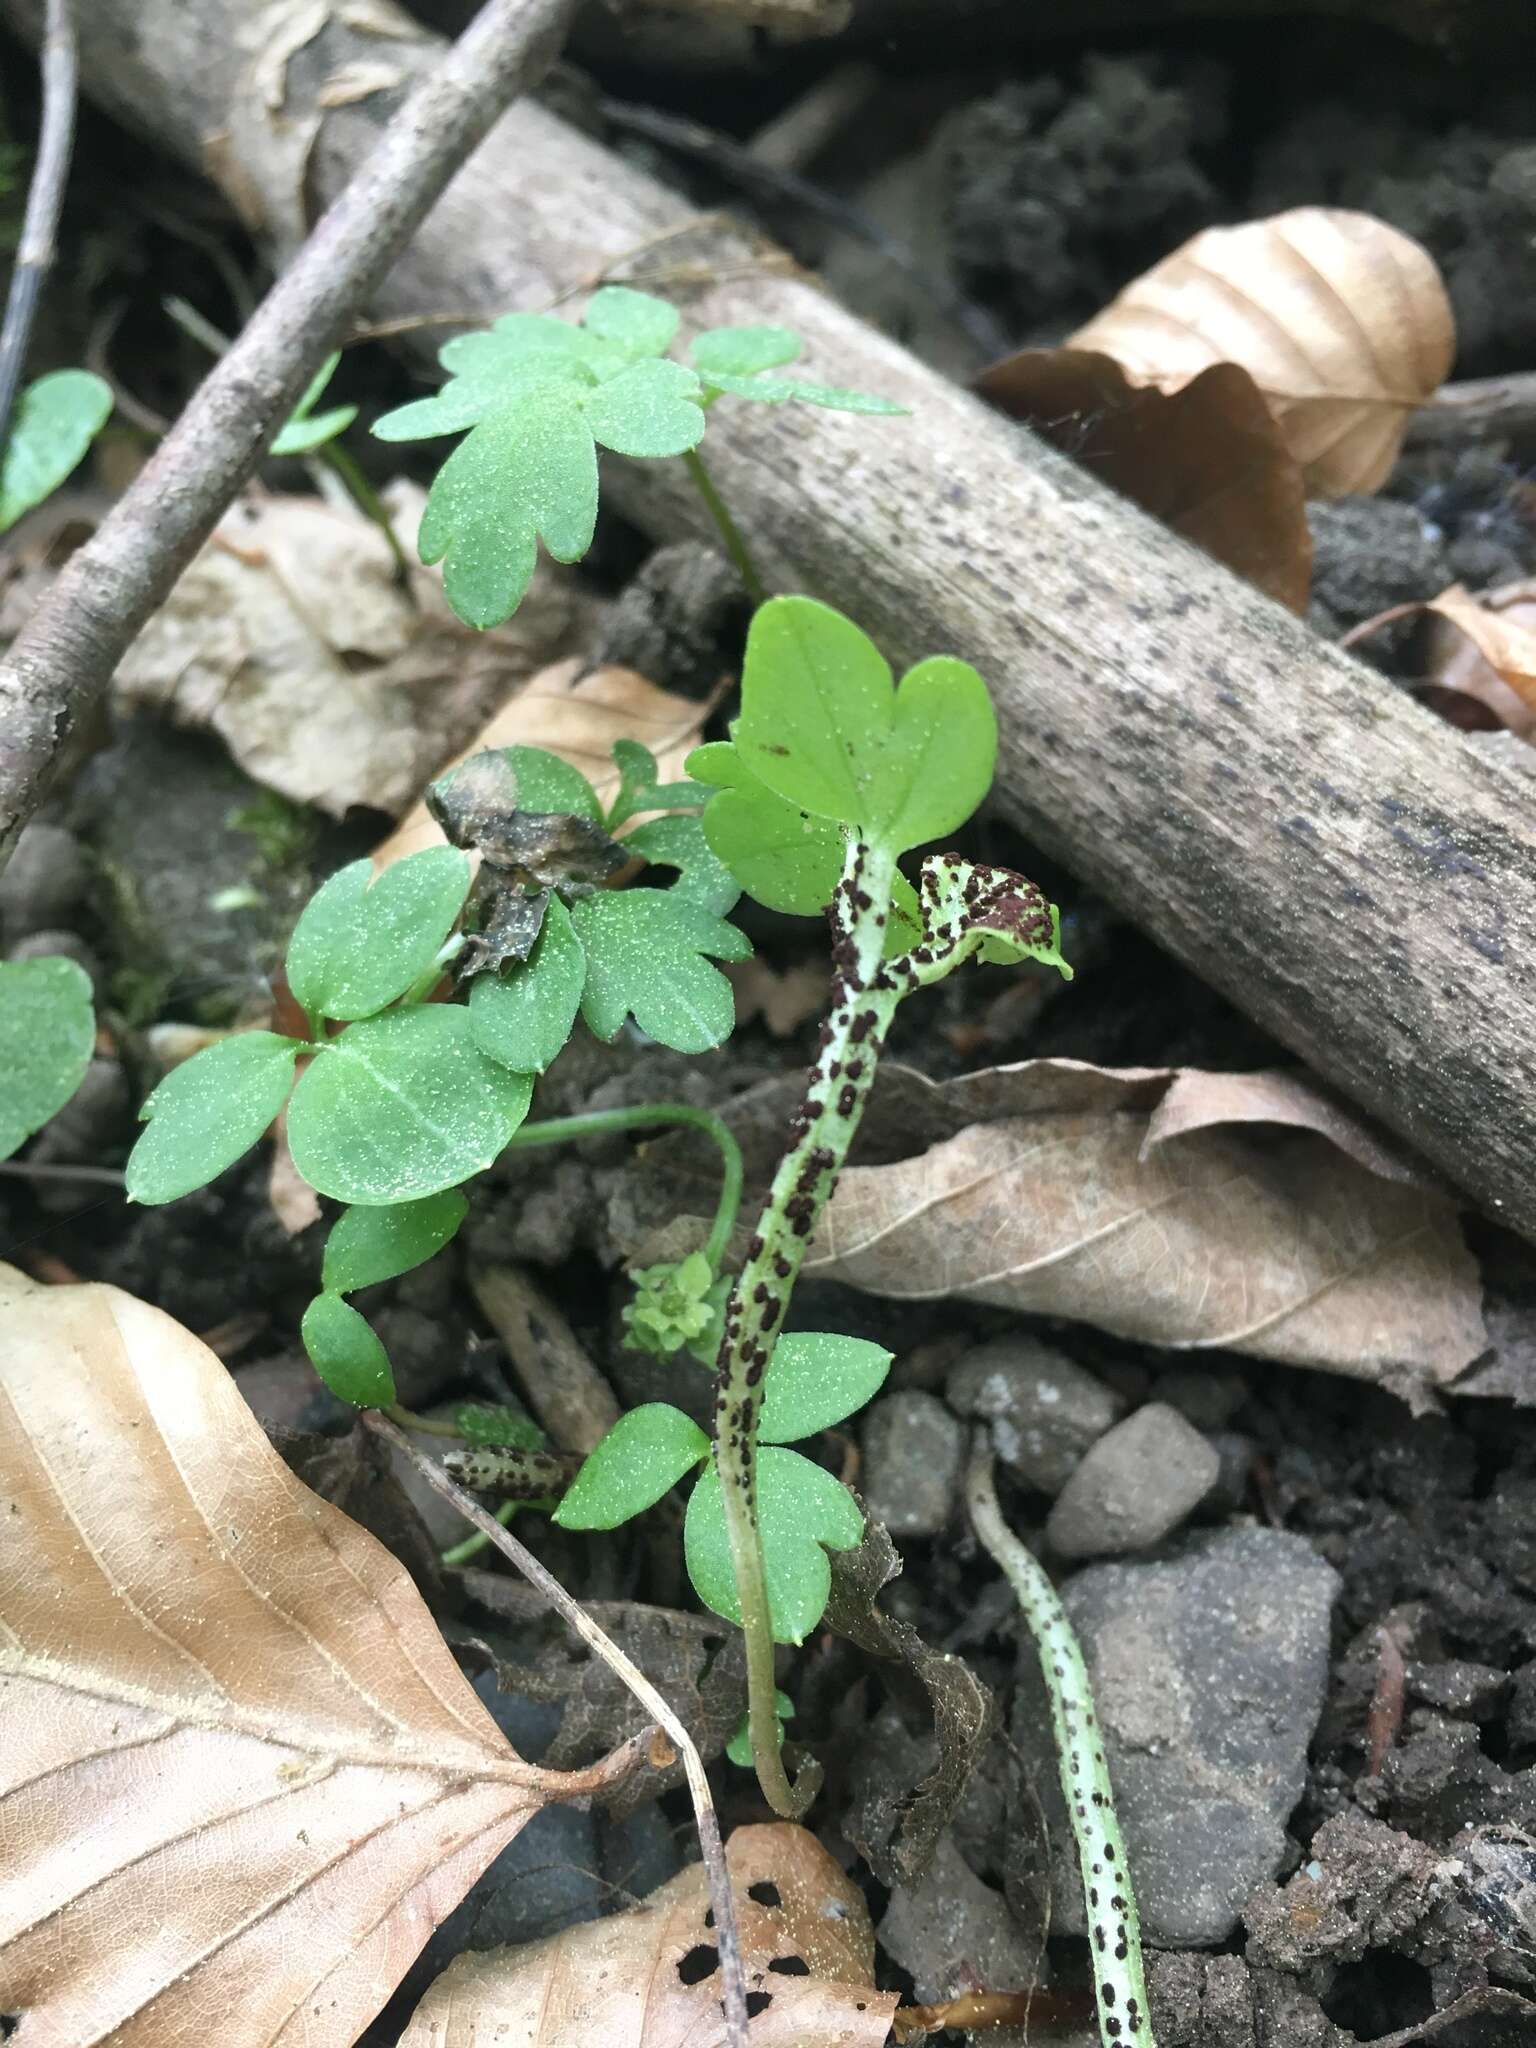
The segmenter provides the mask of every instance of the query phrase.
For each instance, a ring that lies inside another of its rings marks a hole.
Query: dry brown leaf
[[[1209,366],[1170,394],[1132,378],[1110,355],[1068,345],[1054,350],[1024,350],[984,372],[976,387],[1001,409],[1026,422],[1083,466],[1199,547],[1293,610],[1305,609],[1310,583],[1312,548],[1302,476],[1261,393],[1246,372],[1229,363]]]
[[[692,1865],[639,1905],[607,1919],[580,1924],[541,1942],[457,1958],[428,1991],[401,2040],[400,2048],[718,2048],[724,2038],[714,1934],[705,1917],[708,1905],[702,1866]],[[787,1823],[737,1828],[725,1850],[737,1899],[749,1995],[752,2048],[881,2048],[898,1998],[872,1989],[874,1938],[862,1894],[809,1832]]]
[[[655,755],[663,781],[680,779],[687,754],[696,743],[715,700],[699,702],[661,689],[634,671],[612,665],[587,669],[575,659],[551,665],[537,674],[452,758],[436,763],[423,783],[483,749],[519,744],[543,747],[584,773],[606,805],[618,791],[620,777],[612,759],[613,742],[621,738],[639,741]],[[372,856],[381,870],[403,856],[443,842],[443,832],[420,801]]]
[[[1480,700],[1503,727],[1529,738],[1536,730],[1536,582],[1522,579],[1474,597],[1457,584],[1430,601],[1426,608],[1435,618],[1428,670],[1432,687]]]
[[[276,1454],[214,1353],[163,1313],[110,1286],[39,1287],[0,1267],[0,1499],[0,2011],[22,2015],[17,2041],[54,2048],[254,2048],[350,2048],[435,1926],[539,1806],[610,1780],[614,1759],[586,1773],[550,1774],[517,1758],[458,1670],[403,1567],[369,1535],[302,1485]]]
[[[760,1014],[769,1033],[778,1038],[789,1037],[825,1006],[831,970],[827,958],[802,960],[779,972],[757,954],[745,961],[729,963],[722,969],[732,986],[735,1003],[735,1020],[738,1030]]]
[[[1175,529],[1295,609],[1304,605],[1311,551],[1301,501],[1376,490],[1392,470],[1409,416],[1443,382],[1455,354],[1450,302],[1433,260],[1417,242],[1372,216],[1340,208],[1304,207],[1254,222],[1201,232],[1134,282],[1060,348],[1024,350],[985,371],[977,388],[1010,414],[1026,421]]]
[[[1464,1244],[1455,1207],[1375,1135],[1296,1075],[1210,1076],[1164,1069],[1102,1070],[1071,1061],[1037,1060],[936,1084],[906,1068],[882,1073],[870,1114],[876,1146],[929,1149],[844,1173],[804,1269],[897,1299],[957,1297],[1090,1322],[1125,1336],[1175,1348],[1217,1347],[1381,1382],[1409,1396],[1452,1379],[1486,1348],[1477,1265]]]
[[[121,705],[158,710],[181,724],[215,731],[249,774],[282,795],[341,815],[354,804],[400,814],[443,760],[456,752],[531,673],[580,646],[589,631],[592,608],[569,573],[544,563],[513,621],[489,634],[468,628],[451,613],[435,572],[416,570],[408,593],[394,581],[394,562],[378,528],[359,514],[301,496],[243,498],[230,511],[122,662],[113,685]],[[402,484],[389,495],[404,542],[410,548],[424,495]]]

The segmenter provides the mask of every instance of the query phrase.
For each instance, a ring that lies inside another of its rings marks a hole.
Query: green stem
[[[696,449],[685,452],[683,460],[754,605],[763,603],[768,595],[767,587],[758,573],[742,533],[708,473]]]
[[[380,528],[396,564],[396,580],[408,595],[412,594],[411,565],[384,502],[350,452],[335,441],[321,446],[316,452],[342,483],[362,512]]]
[[[686,1104],[639,1104],[557,1118],[522,1126],[512,1137],[506,1150],[524,1149],[635,1129],[670,1124],[689,1126],[709,1135],[721,1154],[722,1179],[716,1212],[703,1253],[717,1273],[725,1256],[736,1221],[742,1194],[744,1169],[740,1146],[728,1126],[714,1112]]]
[[[1137,1906],[1097,1720],[1091,1683],[1081,1649],[1057,1591],[1041,1566],[1004,1520],[994,1491],[991,1456],[978,1436],[968,1472],[967,1491],[972,1518],[981,1541],[1008,1578],[1033,1637],[1050,1702],[1060,1782],[1078,1851],[1103,2048],[1155,2048],[1144,1976]]]
[[[433,1435],[462,1439],[462,1433],[455,1423],[446,1420],[424,1417],[397,1402],[384,1407],[383,1412],[399,1426],[408,1430]]]
[[[747,1656],[749,1730],[759,1785],[772,1809],[786,1818],[799,1818],[817,1790],[819,1771],[813,1765],[792,1788],[780,1752],[774,1676],[774,1642],[757,1510],[756,1451],[760,1389],[814,1225],[831,1194],[865,1107],[883,1040],[901,992],[897,979],[880,971],[896,864],[892,854],[850,840],[832,911],[835,940],[829,1020],[772,1187],[726,1310],[716,1394],[715,1451]]]
[[[489,1545],[491,1539],[484,1532],[476,1532],[440,1553],[440,1563],[447,1568],[458,1568],[471,1561]],[[494,1517],[500,1526],[506,1527],[521,1506],[527,1504],[516,1500],[506,1500],[494,1512]]]

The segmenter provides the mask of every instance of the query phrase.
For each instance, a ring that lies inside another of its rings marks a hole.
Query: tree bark
[[[504,120],[451,187],[374,301],[381,319],[458,309],[487,315],[561,300],[636,255],[644,278],[680,301],[690,324],[781,323],[805,336],[808,374],[901,399],[912,417],[887,421],[750,405],[718,407],[708,435],[710,468],[772,583],[821,595],[856,616],[896,658],[951,651],[976,663],[995,691],[1003,730],[998,799],[1009,818],[1327,1076],[1426,1153],[1497,1218],[1536,1239],[1536,848],[1529,782],[1512,763],[1496,760],[1046,447],[851,317],[761,247],[691,217],[683,200],[526,102]],[[230,49],[241,0],[94,0],[82,55],[85,86],[198,162],[206,135],[229,127]],[[642,528],[661,538],[704,529],[681,464],[611,464],[605,486]],[[319,204],[342,182],[393,103],[381,92],[326,114],[308,159],[308,182]],[[413,64],[430,61],[435,45],[400,45]],[[0,14],[24,15],[29,0],[0,0]]]

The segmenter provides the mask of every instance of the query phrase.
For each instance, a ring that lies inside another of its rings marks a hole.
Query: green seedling
[[[25,514],[53,493],[75,469],[113,410],[112,388],[99,376],[81,369],[62,369],[37,378],[21,393],[0,458],[0,534],[9,529]]]
[[[447,598],[466,623],[483,628],[501,624],[519,605],[532,579],[539,542],[560,563],[579,561],[593,542],[599,495],[598,449],[641,460],[682,457],[752,595],[763,594],[744,542],[697,456],[709,409],[722,395],[771,405],[791,401],[855,413],[898,414],[905,409],[887,400],[778,374],[800,355],[797,336],[778,327],[726,327],[696,335],[685,363],[669,356],[679,328],[679,312],[666,302],[624,286],[608,286],[592,296],[580,326],[546,314],[517,313],[447,342],[439,356],[450,379],[438,393],[388,412],[372,429],[379,438],[396,443],[464,433],[432,485],[419,531],[422,562],[443,562]]]
[[[0,964],[0,1072],[5,1078],[0,1093],[0,1161],[8,1158],[72,1098],[87,1070],[95,1043],[95,1027],[91,982],[79,963],[59,955]]]
[[[295,457],[315,452],[331,443],[356,420],[359,408],[354,404],[347,404],[316,413],[314,408],[329,385],[341,360],[338,351],[327,358],[301,397],[293,412],[272,443],[270,453],[278,457]]]

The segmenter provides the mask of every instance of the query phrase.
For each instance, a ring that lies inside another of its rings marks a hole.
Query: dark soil
[[[800,1321],[881,1337],[898,1353],[891,1387],[941,1398],[949,1370],[985,1338],[1035,1335],[1104,1382],[1128,1405],[1166,1398],[1218,1445],[1223,1475],[1192,1524],[1155,1557],[1229,1527],[1293,1531],[1339,1574],[1326,1690],[1273,1879],[1219,1939],[1153,1959],[1161,2048],[1343,2048],[1351,2041],[1498,2048],[1536,2039],[1536,2007],[1483,1993],[1536,1994],[1536,1419],[1509,1396],[1536,1401],[1536,1258],[1477,1223],[1498,1352],[1484,1398],[1454,1397],[1424,1416],[1354,1382],[1216,1355],[1189,1362],[1096,1333],[947,1305],[900,1309],[829,1285],[802,1290]],[[803,170],[891,233],[977,317],[959,324],[905,275],[786,199],[739,191],[685,158],[649,157],[705,201],[753,211],[865,311],[962,374],[989,324],[1010,345],[1056,339],[1196,228],[1313,201],[1372,210],[1423,239],[1444,266],[1462,337],[1458,376],[1536,369],[1536,113],[1490,49],[1453,61],[1325,24],[1295,22],[1262,36],[1221,26],[933,77],[890,52],[885,90]],[[366,845],[378,821],[248,816],[259,795],[211,743],[117,730],[47,821],[74,834],[85,856],[60,897],[61,839],[29,897],[15,876],[0,897],[7,946],[62,929],[95,968],[120,1055],[36,1156],[69,1165],[120,1165],[153,1063],[150,1026],[212,1022],[261,1007],[286,924],[313,879]],[[881,1980],[917,1992],[1085,1983],[1086,1942],[1042,1927],[1048,1765],[1019,1738],[1020,1629],[954,1498],[931,1533],[911,1536],[881,1604],[935,1649],[964,1657],[997,1698],[996,1735],[960,1758],[934,1801],[951,1895],[888,1921]],[[270,1211],[263,1155],[168,1209],[130,1210],[112,1193],[0,1178],[0,1250],[46,1276],[69,1272],[129,1288],[212,1338],[272,1427],[344,1435],[347,1420],[303,1362],[297,1323],[317,1280],[323,1225],[291,1238]],[[362,1298],[411,1405],[508,1389],[507,1361],[464,1280],[467,1260],[529,1264],[626,1399],[700,1399],[704,1376],[621,1350],[621,1218],[635,1150],[616,1141],[518,1158],[484,1176],[460,1243],[427,1268]],[[980,822],[971,849],[1034,874],[1062,904],[1073,986],[974,972],[904,1010],[892,1051],[938,1075],[1046,1054],[1117,1064],[1253,1068],[1286,1058],[1255,1026],[994,821]],[[227,267],[254,269],[241,233],[152,156],[87,115],[66,224],[66,262],[40,352],[74,360],[107,302],[128,301],[111,347],[116,371],[145,404],[172,411],[199,365],[156,310],[173,288],[232,326]],[[1501,445],[1408,457],[1382,496],[1316,508],[1313,624],[1330,635],[1459,580],[1478,588],[1536,571],[1530,448]],[[795,1735],[829,1766],[814,1825],[864,1875],[877,1922],[918,1874],[891,1847],[934,1756],[932,1698],[909,1668],[825,1631],[784,1664]],[[543,1934],[661,1882],[687,1842],[686,1800],[669,1785],[627,1817],[546,1815],[496,1867],[429,1952]],[[575,1761],[632,1724],[617,1698],[596,1710],[565,1645],[484,1575],[460,1583],[433,1575],[414,1510],[376,1516],[455,1624],[489,1644],[465,1662],[521,1747]],[[718,563],[645,560],[638,537],[610,523],[591,566],[614,604],[606,650],[674,688],[702,691],[738,652],[743,613]],[[660,1095],[719,1103],[807,1057],[811,1027],[777,1040],[757,1023],[722,1054],[689,1063],[638,1043],[580,1047],[543,1092],[545,1113]],[[634,1540],[577,1542],[530,1514],[518,1526],[580,1596],[685,1607],[673,1506],[662,1506]],[[813,55],[734,84],[614,75],[602,88],[679,108],[743,138],[812,82],[827,59]],[[667,1669],[718,1752],[740,1703],[705,1676]],[[1423,679],[1422,636],[1409,624],[1378,636],[1366,652],[1408,689]],[[260,872],[265,908],[257,926],[206,915],[207,897]],[[804,959],[810,928],[760,916],[748,926],[772,965]],[[726,1822],[762,1817],[749,1777],[720,1761],[714,1779]],[[36,119],[27,65],[5,62],[4,116],[19,135]],[[357,398],[398,391],[399,367],[375,351],[348,368]],[[1050,1503],[1019,1487],[1004,1502],[1019,1527],[1037,1528]],[[1088,2040],[1078,2021],[1031,2038]]]

